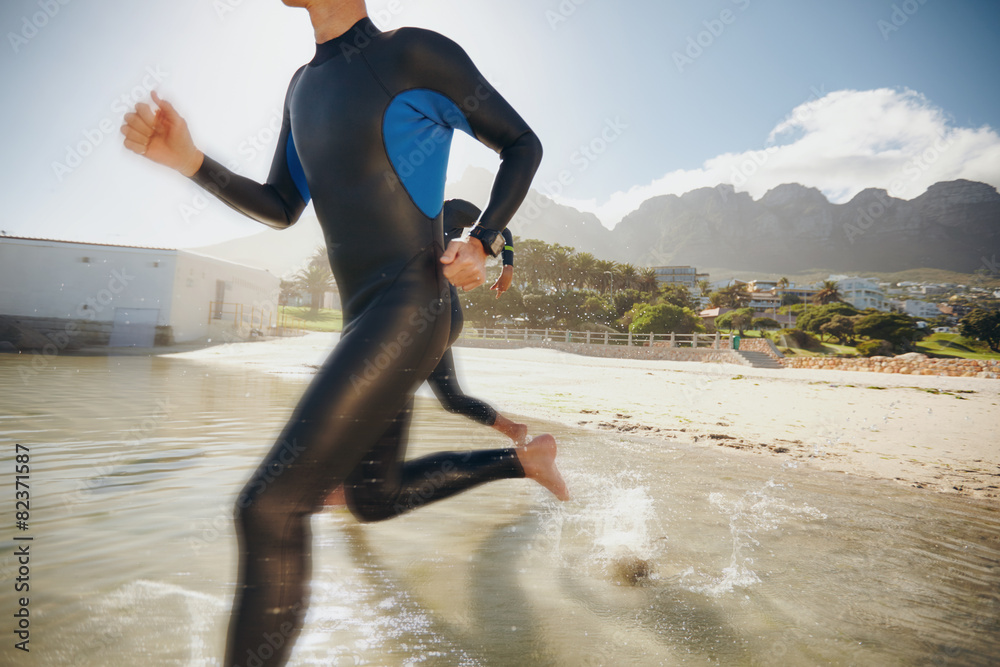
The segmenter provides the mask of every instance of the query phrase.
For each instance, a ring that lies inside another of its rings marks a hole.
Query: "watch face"
[[[503,237],[499,233],[495,234],[491,243],[491,248],[493,257],[498,256],[503,249],[505,244]]]
[[[505,242],[501,234],[493,230],[477,228],[470,233],[470,236],[478,239],[482,244],[485,251],[492,256],[497,257],[503,249]]]

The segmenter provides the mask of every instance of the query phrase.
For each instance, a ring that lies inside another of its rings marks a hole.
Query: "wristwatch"
[[[495,230],[488,229],[478,226],[470,231],[470,237],[478,239],[481,243],[485,252],[492,257],[497,257],[503,250],[505,246],[505,241],[502,235]]]

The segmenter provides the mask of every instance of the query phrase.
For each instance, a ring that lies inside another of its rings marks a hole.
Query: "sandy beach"
[[[1000,435],[997,428],[1000,400],[1000,380],[791,369],[771,370],[724,364],[597,358],[544,349],[489,350],[456,346],[454,350],[462,385],[468,393],[486,399],[504,413],[554,421],[585,429],[613,430],[676,443],[690,443],[731,452],[735,456],[770,456],[825,470],[896,481],[907,486],[1000,502]],[[212,364],[234,364],[278,375],[312,374],[338,339],[336,334],[317,333],[298,338],[230,344],[170,355]]]

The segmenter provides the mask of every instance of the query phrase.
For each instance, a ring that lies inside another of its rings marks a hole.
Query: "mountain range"
[[[929,267],[969,274],[983,266],[996,266],[995,256],[1000,253],[1000,195],[995,187],[984,183],[958,180],[937,183],[913,200],[898,199],[879,189],[866,189],[844,204],[831,203],[819,190],[792,183],[778,186],[757,200],[729,185],[697,189],[680,196],[666,195],[650,198],[609,230],[594,215],[560,204],[532,189],[510,226],[516,238],[534,238],[592,253],[595,257],[642,266],[684,265],[781,274],[821,269],[836,273],[890,272]],[[222,244],[193,249],[201,253],[264,268],[280,276],[292,271],[324,241],[316,219],[305,217],[287,232],[266,231]],[[449,184],[447,196],[465,198],[485,208],[494,177],[483,169],[469,169],[458,183]]]

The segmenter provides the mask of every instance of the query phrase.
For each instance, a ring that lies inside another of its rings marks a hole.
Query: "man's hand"
[[[446,278],[455,286],[461,288],[465,291],[469,291],[485,283],[485,266],[486,254],[480,241],[474,238],[470,238],[466,241],[456,240],[451,241],[447,249],[440,259],[441,263],[445,265],[443,271]]]
[[[152,96],[159,109],[154,113],[146,103],[137,104],[134,111],[125,115],[121,131],[125,137],[124,144],[126,148],[155,162],[176,170],[188,177],[193,176],[200,167],[205,155],[195,147],[185,121],[168,101],[162,100],[154,90]]]
[[[496,291],[496,297],[498,300],[500,296],[509,289],[512,283],[513,271],[513,267],[509,265],[504,265],[501,274],[491,288],[491,290]]]

